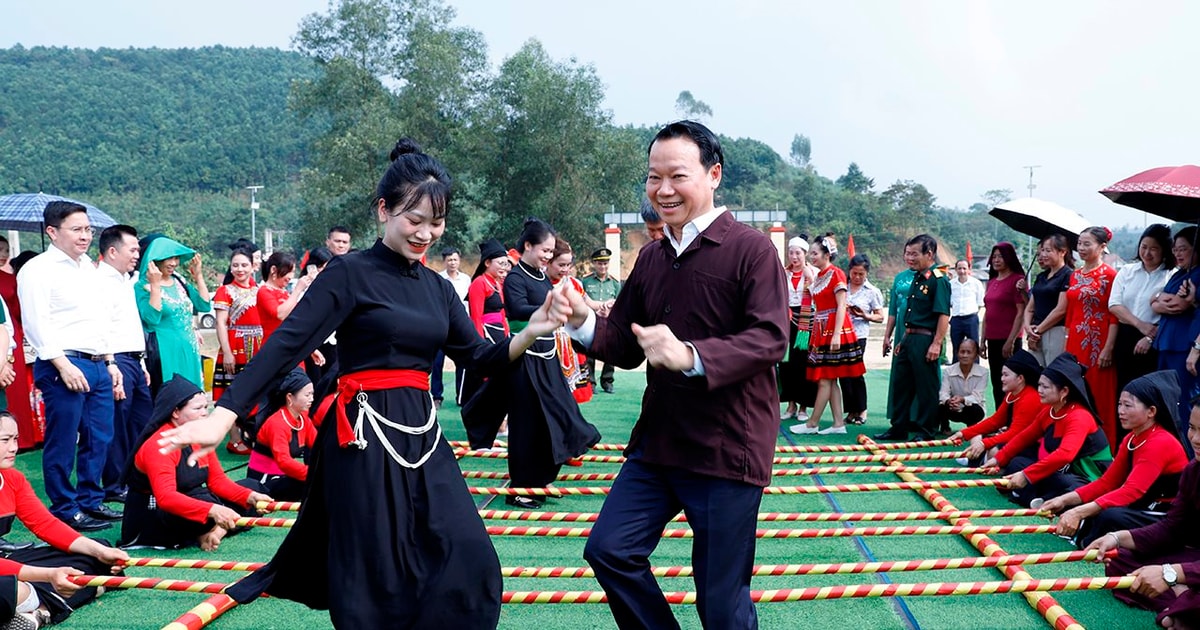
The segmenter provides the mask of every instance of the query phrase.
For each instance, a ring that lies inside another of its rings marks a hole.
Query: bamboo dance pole
[[[828,445],[818,445],[776,446],[775,453],[823,453],[856,452],[869,451],[873,448],[858,444],[832,444]],[[889,443],[878,445],[888,450],[894,450],[957,446],[962,442],[949,439]],[[627,448],[627,444],[597,444],[591,447],[591,451],[623,451]],[[450,446],[468,446],[464,443],[452,442]]]
[[[295,519],[291,518],[246,517],[245,517],[235,519],[235,526],[240,527],[276,527],[289,528],[293,526]]]
[[[1081,578],[974,582],[893,583],[751,591],[751,600],[758,603],[775,602],[789,602],[872,597],[972,595],[1113,589],[1128,588],[1136,578],[1130,576],[1114,578]],[[512,591],[502,593],[502,603],[513,604],[587,604],[606,603],[604,591]],[[697,598],[694,591],[663,593],[669,604],[694,604]]]
[[[271,502],[261,501],[256,504],[256,508],[260,511],[299,511],[301,503],[299,502]]]
[[[868,536],[917,535],[1021,534],[1038,534],[1051,533],[1056,530],[1055,524],[1041,525],[1002,525],[984,526],[968,525],[861,527],[848,528],[756,529],[756,539],[785,539],[834,538]],[[588,537],[592,528],[583,527],[487,526],[487,532],[493,536],[576,537]],[[686,528],[668,528],[663,531],[662,537],[668,539],[693,538],[693,530]]]
[[[197,582],[169,579],[124,577],[114,576],[78,575],[67,577],[71,582],[82,587],[104,587],[108,589],[144,589],[184,592],[221,593],[229,584],[205,582]]]
[[[963,455],[960,451],[943,451],[939,452],[913,453],[842,455],[811,456],[791,457],[775,457],[773,463],[779,465],[824,464],[838,464],[895,461],[923,461],[957,459]],[[474,457],[492,459],[508,459],[508,452],[479,451],[460,449],[455,451],[455,457]],[[584,455],[576,459],[586,462],[613,463],[623,463],[626,459],[621,456]]]
[[[187,569],[199,569],[253,572],[266,564],[259,562],[220,561],[196,559],[162,558],[152,558],[130,557],[123,566],[130,567],[136,567],[140,566]]]
[[[1001,566],[1062,563],[1095,560],[1099,554],[1094,551],[1063,552],[1006,556],[927,559],[900,561],[845,563],[755,565],[752,570],[752,576],[781,576],[804,575],[857,574],[984,568]],[[588,567],[505,567],[500,570],[504,578],[593,578],[595,573]],[[693,568],[689,566],[653,567],[651,571],[655,577],[689,577],[693,575]],[[1114,551],[1107,554],[1111,557],[1117,555]]]
[[[775,457],[773,463],[779,465],[823,464],[838,464],[899,461],[926,461],[956,459],[962,455],[960,451],[941,451],[937,452],[909,453],[887,453],[852,455],[811,456],[791,457]]]
[[[757,520],[767,522],[857,522],[936,520],[963,518],[999,518],[1049,516],[1049,513],[1030,509],[983,509],[945,512],[871,512],[849,513],[827,512],[803,513],[758,513]],[[480,518],[496,520],[567,522],[595,522],[598,513],[590,512],[545,512],[514,510],[486,510],[479,510]],[[681,514],[673,518],[670,522],[686,522],[686,517]]]
[[[207,599],[167,625],[163,626],[162,630],[200,630],[229,610],[235,607],[237,603],[234,599],[224,594],[217,594]]]
[[[774,469],[771,474],[776,477],[833,474],[888,473],[897,471],[895,466],[873,465],[861,466],[833,466],[823,467]],[[907,467],[908,472],[934,474],[962,474],[991,475],[997,473],[995,468],[983,468],[924,466]],[[611,481],[616,479],[618,473],[566,473],[557,475],[556,481]],[[470,479],[487,479],[502,480],[510,478],[508,473],[496,471],[464,471],[461,476]]]
[[[765,495],[815,494],[882,491],[902,491],[932,488],[952,488],[1007,487],[1008,481],[1002,478],[993,479],[969,479],[959,480],[899,482],[797,486],[769,486],[762,489]],[[612,488],[608,486],[586,487],[553,487],[531,488],[487,487],[472,486],[468,487],[469,493],[477,495],[525,496],[543,496],[558,497],[570,495],[607,495]]]
[[[1083,626],[1076,621],[1050,594],[1038,592],[1024,594],[1028,604],[1032,607],[1056,630],[1083,630]],[[966,536],[968,542],[984,555],[989,556],[1007,555],[1007,552],[988,536],[979,533]],[[933,489],[926,489],[918,492],[933,508],[943,511],[951,511],[956,510],[955,506],[941,493]],[[1032,579],[1031,575],[1019,567],[1006,567],[999,568],[1009,579]],[[909,481],[918,480],[916,476],[907,472],[899,471],[895,473],[903,480]],[[859,435],[859,443],[873,445],[876,443],[865,435]],[[966,519],[953,519],[949,522],[958,525],[971,523]],[[878,451],[885,454],[887,451]]]
[[[877,465],[861,465],[859,466],[835,466],[800,468],[777,468],[772,471],[772,476],[798,476],[832,474],[885,473],[892,473],[897,471],[897,466]],[[996,474],[993,468],[947,466],[911,466],[904,469],[916,473],[947,474],[989,475]]]

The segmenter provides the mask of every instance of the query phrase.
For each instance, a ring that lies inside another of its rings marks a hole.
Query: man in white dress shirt
[[[447,247],[440,252],[445,269],[438,274],[448,280],[453,286],[466,311],[468,309],[467,296],[472,280],[470,276],[460,270],[461,262],[461,253],[457,248]],[[443,376],[445,356],[440,350],[432,368],[431,391],[437,405],[441,405],[444,394]],[[458,394],[463,384],[464,372],[463,368],[456,365],[455,374],[455,400],[460,406],[466,402],[458,399]]]
[[[113,437],[102,476],[106,501],[124,502],[127,490],[121,479],[128,459],[136,446],[136,440],[149,420],[153,404],[149,386],[149,376],[144,366],[145,338],[134,294],[135,277],[131,275],[137,267],[141,255],[137,231],[129,225],[116,225],[106,228],[100,235],[99,246],[103,261],[97,267],[110,303],[108,308],[112,327],[110,348],[121,374],[122,387],[114,389]]]
[[[121,374],[110,351],[111,318],[101,276],[86,253],[94,235],[85,207],[73,202],[57,201],[48,203],[44,211],[44,226],[53,246],[29,261],[18,274],[18,290],[25,333],[37,356],[33,369],[35,385],[41,390],[46,411],[43,459],[43,475],[52,513],[78,531],[93,531],[110,527],[108,521],[119,520],[122,514],[103,505],[102,473],[113,432],[114,390],[122,387]],[[78,483],[72,484],[73,469]]]
[[[951,281],[951,311],[950,328],[951,356],[957,356],[957,349],[962,339],[970,338],[979,344],[979,310],[983,307],[985,290],[981,282],[971,274],[968,260],[958,260],[955,266],[956,278]]]

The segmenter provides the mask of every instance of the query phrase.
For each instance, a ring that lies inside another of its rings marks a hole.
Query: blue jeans
[[[126,465],[138,445],[136,441],[150,419],[153,404],[149,388],[139,360],[128,354],[123,353],[114,356],[122,375],[125,398],[120,401],[114,401],[113,426],[113,437],[108,449],[107,458],[103,471],[103,486],[106,495],[118,494],[126,488],[121,480]]]
[[[43,472],[46,491],[51,503],[50,510],[59,519],[69,519],[82,508],[93,509],[100,507],[104,497],[102,474],[113,433],[113,405],[112,378],[103,362],[68,357],[71,363],[82,372],[90,388],[89,392],[73,392],[63,383],[58,370],[49,361],[37,360],[34,364],[34,383],[42,392],[46,416],[43,455]],[[71,475],[74,470],[78,485],[72,485]]]
[[[620,629],[642,628],[667,630],[680,627],[650,569],[649,557],[661,539],[663,527],[682,510],[694,532],[693,553],[694,579],[697,592],[697,611],[704,627],[736,630],[757,628],[757,612],[750,598],[750,583],[756,540],[757,515],[763,488],[733,480],[722,479],[630,459],[624,464],[607,497],[584,549],[584,556],[607,595],[611,611]]]

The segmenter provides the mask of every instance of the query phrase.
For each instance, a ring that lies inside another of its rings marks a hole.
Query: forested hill
[[[318,71],[312,60],[300,54],[274,49],[209,47],[198,49],[110,49],[24,48],[0,49],[0,193],[36,191],[79,194],[173,191],[214,192],[240,188],[251,183],[293,180],[307,161],[306,151],[313,134],[286,107],[292,80],[314,78]]]

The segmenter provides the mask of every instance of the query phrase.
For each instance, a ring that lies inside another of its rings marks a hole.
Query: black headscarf
[[[204,393],[202,389],[192,382],[179,374],[174,374],[172,378],[161,386],[155,399],[154,406],[149,421],[141,434],[135,442],[125,466],[124,477],[126,481],[135,469],[134,458],[144,443],[152,437],[163,425],[171,420],[174,411],[181,408],[196,395]]]
[[[255,416],[255,438],[258,429],[269,418],[286,405],[286,398],[288,394],[295,394],[312,382],[305,372],[298,367],[288,372],[271,387],[266,404],[262,406]]]
[[[476,278],[483,274],[486,267],[486,263],[490,260],[506,256],[507,252],[501,243],[496,238],[489,238],[479,244],[480,254],[480,262],[473,274],[472,278]]]
[[[1004,363],[1004,367],[1017,374],[1023,377],[1027,386],[1036,387],[1038,379],[1042,373],[1042,368],[1034,356],[1029,352],[1025,350],[1018,350]]]
[[[1135,379],[1125,386],[1124,391],[1134,396],[1146,406],[1156,407],[1155,422],[1173,434],[1178,435],[1177,421],[1178,405],[1181,392],[1176,372],[1172,370],[1161,370]]]
[[[1043,370],[1042,375],[1059,387],[1067,386],[1070,391],[1069,399],[1073,399],[1083,405],[1099,423],[1099,417],[1093,402],[1094,398],[1084,377],[1087,368],[1079,363],[1075,356],[1069,353],[1063,353],[1056,358]]]

